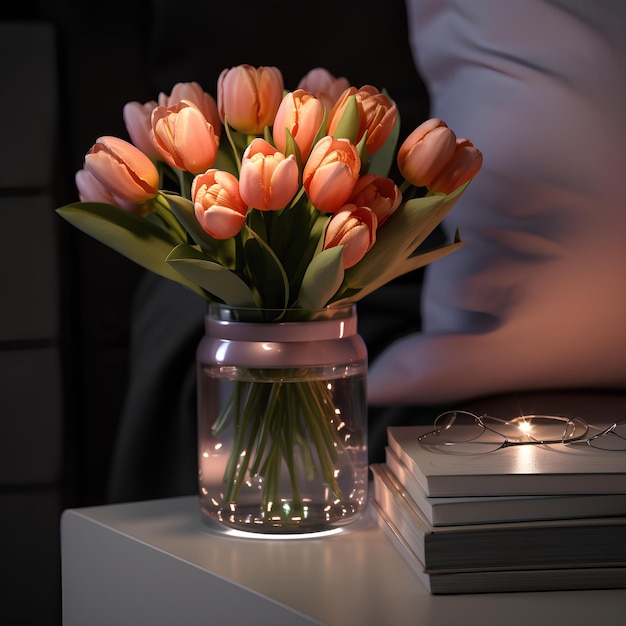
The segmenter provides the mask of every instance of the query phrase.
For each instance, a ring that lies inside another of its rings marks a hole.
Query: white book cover
[[[431,594],[456,594],[549,591],[626,588],[626,567],[544,568],[540,569],[494,570],[459,572],[427,572],[423,564],[398,530],[387,516],[375,499],[370,499],[371,511],[378,524],[420,582]]]
[[[561,444],[511,446],[484,454],[455,454],[452,447],[444,449],[422,445],[417,438],[433,428],[425,426],[392,426],[387,429],[389,447],[410,470],[426,494],[433,497],[504,495],[593,494],[626,494],[626,451],[612,451],[598,450],[585,445],[568,446]]]
[[[391,448],[386,447],[386,464],[421,510],[430,524],[437,526],[541,520],[618,516],[626,516],[626,494],[582,494],[516,495],[451,497],[429,497],[413,474],[394,452]]]
[[[626,517],[618,517],[501,523],[435,527],[431,525],[385,464],[371,464],[374,498],[428,571],[463,571],[493,569],[519,569],[626,566]]]

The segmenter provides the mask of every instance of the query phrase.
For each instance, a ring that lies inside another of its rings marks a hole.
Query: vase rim
[[[221,303],[209,303],[207,310],[207,317],[217,321],[233,323],[260,323],[283,324],[318,322],[339,319],[347,319],[356,315],[356,305],[350,302],[337,305],[331,305],[318,309],[294,308],[282,309],[278,308],[246,307],[234,306]]]

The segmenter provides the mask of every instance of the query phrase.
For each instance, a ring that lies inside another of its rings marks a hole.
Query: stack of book
[[[431,429],[417,426],[389,427],[385,463],[371,465],[374,480],[372,507],[379,524],[429,591],[435,594],[626,588],[626,452],[596,450],[587,446],[533,445],[508,447],[487,454],[459,455],[438,451],[419,443],[418,436]]]

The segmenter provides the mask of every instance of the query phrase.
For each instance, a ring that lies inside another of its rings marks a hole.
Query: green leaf
[[[254,286],[260,295],[262,308],[284,309],[288,306],[289,294],[289,282],[282,264],[272,249],[252,230],[248,228],[247,232],[248,236],[243,245],[245,257],[245,265]]]
[[[168,264],[166,258],[178,243],[168,232],[141,217],[114,205],[79,202],[56,209],[58,214],[78,229],[121,254],[146,269],[171,280],[181,283],[204,297],[207,297],[198,286],[190,282]]]
[[[341,300],[348,294],[359,294],[350,298],[357,300],[397,277],[434,260],[436,254],[444,255],[459,247],[460,243],[436,253],[431,251],[431,256],[419,260],[415,259],[417,249],[432,232],[460,197],[466,188],[467,184],[449,195],[434,194],[404,202],[391,216],[377,233],[377,240],[373,247],[358,264],[346,270],[344,281],[334,300]]]
[[[347,100],[345,108],[333,134],[333,138],[347,138],[353,143],[355,143],[358,136],[359,126],[359,111],[355,95],[351,95]]]
[[[344,278],[343,261],[343,246],[336,246],[322,251],[313,258],[306,271],[302,281],[297,303],[299,307],[311,310],[317,310],[323,308],[333,297],[341,285]]]
[[[202,252],[187,244],[182,244],[173,249],[167,258],[167,262],[181,274],[201,287],[212,295],[230,306],[255,307],[256,305],[252,291],[244,281],[232,271],[205,257]]]
[[[388,138],[381,148],[369,157],[369,164],[368,173],[376,174],[387,177],[394,162],[396,152],[396,148],[400,133],[400,115],[398,113],[394,127]]]
[[[425,266],[449,254],[464,245],[465,241],[457,241],[429,249],[414,255],[400,263],[392,265],[375,279],[362,288],[344,292],[342,291],[341,297],[334,302],[340,302],[344,299],[349,299],[352,301],[358,301],[381,287],[391,281],[400,276]]]

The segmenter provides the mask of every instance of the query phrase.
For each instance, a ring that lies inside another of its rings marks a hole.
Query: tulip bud
[[[124,201],[116,197],[104,186],[93,175],[85,166],[75,173],[75,181],[80,201],[85,202],[103,203],[118,206],[135,214],[145,216],[152,210],[147,204],[137,204]]]
[[[304,168],[303,175],[303,185],[308,196],[313,205],[321,212],[335,213],[341,209],[351,196],[359,175],[361,164],[357,149],[348,139],[337,139],[327,136],[318,141],[314,147]]]
[[[373,246],[376,240],[377,218],[373,211],[366,207],[358,207],[353,204],[349,204],[333,215],[327,227],[324,243],[324,249],[344,245],[343,256],[343,268],[347,269],[357,264]]]
[[[355,143],[359,142],[367,130],[366,147],[368,155],[374,154],[385,142],[393,130],[397,116],[397,108],[395,103],[373,86],[367,85],[358,90],[354,87],[345,90],[329,114],[328,127],[328,134],[333,136],[351,96],[355,97],[359,113],[359,128]]]
[[[281,152],[286,153],[287,144],[286,137],[286,129],[290,132],[298,146],[302,160],[306,161],[318,132],[324,121],[325,115],[325,109],[321,100],[311,93],[299,89],[291,93],[286,94],[279,107],[273,125],[273,139],[276,146]]]
[[[223,70],[218,79],[217,91],[218,101],[218,109],[221,120],[239,132],[252,135],[261,135],[266,127],[272,126],[277,111],[283,96],[284,83],[282,74],[277,67],[263,67],[255,68],[249,65],[241,65],[232,68]]]
[[[156,196],[158,192],[159,180],[159,174],[153,162],[140,150],[130,143],[118,138],[110,136],[99,137],[85,157],[85,165],[93,176],[116,197],[124,201],[133,203],[140,204]]]
[[[264,211],[281,210],[292,200],[299,188],[299,172],[297,163],[294,155],[287,157],[261,138],[255,138],[243,153],[239,187],[239,192],[242,199],[248,206]]]
[[[330,111],[341,95],[350,85],[348,80],[344,77],[335,78],[326,68],[314,68],[307,73],[301,80],[296,88],[315,94],[322,102],[326,110]]]
[[[359,178],[355,186],[351,199],[351,203],[370,208],[376,215],[379,229],[388,218],[398,207],[402,200],[402,195],[399,189],[393,180],[373,174],[367,174]]]
[[[123,117],[126,129],[133,144],[153,160],[160,160],[160,154],[156,149],[151,139],[151,117],[153,109],[157,106],[157,102],[150,101],[143,104],[139,102],[134,101],[126,104],[123,109]]]
[[[212,95],[202,89],[199,83],[195,82],[180,82],[175,84],[169,96],[162,92],[159,95],[158,104],[167,108],[175,105],[184,100],[193,103],[202,113],[207,121],[212,125],[215,135],[219,137],[221,133],[221,123],[216,102]]]
[[[213,126],[206,119],[200,110],[190,102],[184,100],[173,106],[169,107],[157,106],[152,113],[152,141],[164,160],[171,166],[181,170],[197,174],[204,172],[215,163],[219,145],[219,139],[215,134]]]
[[[447,126],[444,122],[435,117],[420,124],[404,141],[398,152],[397,161],[399,169],[403,177],[411,184],[418,187],[428,187],[439,174],[452,157],[456,148],[456,136]]]
[[[482,154],[473,144],[469,139],[462,138],[457,140],[454,155],[428,187],[430,191],[448,194],[475,177],[481,169],[483,160]]]
[[[194,178],[191,189],[191,196],[194,203],[194,212],[203,229],[210,235],[216,239],[226,239],[234,236],[240,232],[246,217],[248,207],[241,198],[239,192],[239,183],[236,177],[227,172],[212,169]]]

